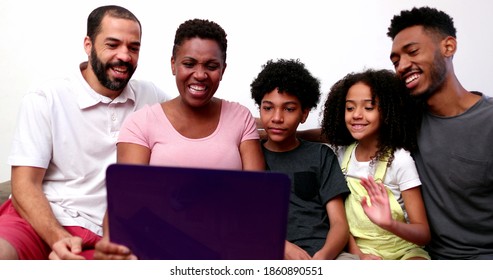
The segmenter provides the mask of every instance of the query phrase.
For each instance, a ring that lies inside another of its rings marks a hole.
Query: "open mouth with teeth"
[[[128,68],[126,67],[120,66],[117,66],[109,68],[113,71],[115,78],[120,79],[124,79],[128,77]]]
[[[365,130],[366,126],[366,124],[351,124],[350,131],[355,132],[360,132]]]
[[[419,78],[419,74],[414,74],[406,78],[405,83],[408,84]]]
[[[360,129],[365,127],[365,124],[352,124],[351,126],[356,129]]]
[[[416,87],[418,83],[419,77],[420,79],[421,74],[417,73],[413,73],[405,78],[405,80],[404,80],[407,87],[408,88],[410,89]]]
[[[191,95],[197,97],[204,96],[207,92],[207,86],[203,85],[199,85],[195,84],[193,85],[189,85],[188,88]]]
[[[113,73],[115,79],[128,79],[131,74],[132,74],[134,69],[132,64],[128,62],[119,61],[117,62],[109,63],[105,66]]]

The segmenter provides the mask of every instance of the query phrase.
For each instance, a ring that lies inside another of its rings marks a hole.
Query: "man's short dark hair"
[[[104,16],[108,15],[115,18],[132,20],[139,24],[140,32],[140,36],[142,36],[142,27],[140,22],[134,14],[127,9],[120,6],[112,5],[108,5],[106,6],[102,6],[95,9],[89,14],[87,21],[87,36],[94,42],[96,37],[101,31],[101,23]]]
[[[414,26],[423,26],[425,30],[433,32],[443,37],[450,36],[456,38],[456,31],[453,20],[449,15],[442,11],[425,6],[419,8],[415,7],[411,10],[403,10],[399,15],[395,15],[391,21],[390,27],[388,29],[387,35],[394,41],[395,36],[404,29]]]

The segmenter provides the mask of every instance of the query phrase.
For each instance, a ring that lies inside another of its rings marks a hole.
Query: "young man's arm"
[[[243,170],[258,171],[265,171],[265,163],[263,155],[260,144],[258,140],[246,140],[241,143],[239,148],[242,162]]]
[[[300,247],[293,243],[286,240],[285,242],[284,259],[287,260],[307,260],[311,259],[311,256],[304,250]]]
[[[342,252],[346,245],[348,241],[349,235],[349,228],[345,212],[344,203],[342,196],[337,196],[329,201],[326,205],[327,214],[329,219],[330,227],[324,246],[320,250],[314,254],[313,259],[334,259]]]
[[[54,215],[42,188],[42,182],[47,169],[27,166],[14,166],[12,169],[11,184],[12,182],[12,203],[19,214],[30,223],[39,236],[53,249],[57,249],[58,258],[66,257],[76,259],[83,259],[83,257],[76,254],[81,253],[82,242],[79,237],[74,237],[61,226]]]

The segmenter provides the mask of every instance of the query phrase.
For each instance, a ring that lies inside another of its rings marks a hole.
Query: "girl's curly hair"
[[[400,147],[413,153],[417,148],[417,136],[420,113],[419,108],[408,92],[403,82],[399,80],[393,72],[389,70],[379,70],[369,69],[359,73],[351,73],[347,75],[332,86],[326,100],[322,114],[322,133],[326,138],[329,144],[333,145],[337,150],[339,147],[349,145],[355,141],[346,126],[345,120],[346,100],[346,96],[350,88],[357,83],[363,83],[370,87],[373,103],[378,99],[378,108],[381,119],[378,137],[378,150],[374,157],[376,160],[380,159],[384,156],[389,156],[389,164],[391,164],[393,152]]]

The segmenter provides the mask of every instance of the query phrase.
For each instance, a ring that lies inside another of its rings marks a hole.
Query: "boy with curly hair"
[[[344,208],[344,198],[350,193],[334,152],[327,145],[305,141],[296,137],[296,131],[299,125],[306,121],[310,110],[316,107],[320,96],[320,83],[318,79],[314,78],[311,74],[299,60],[289,60],[281,59],[277,61],[269,60],[251,84],[251,94],[260,110],[260,120],[268,138],[262,144],[267,170],[289,174],[292,183],[288,219],[287,237],[285,251],[285,259],[352,259],[356,257],[342,252],[348,240],[349,231]]]

